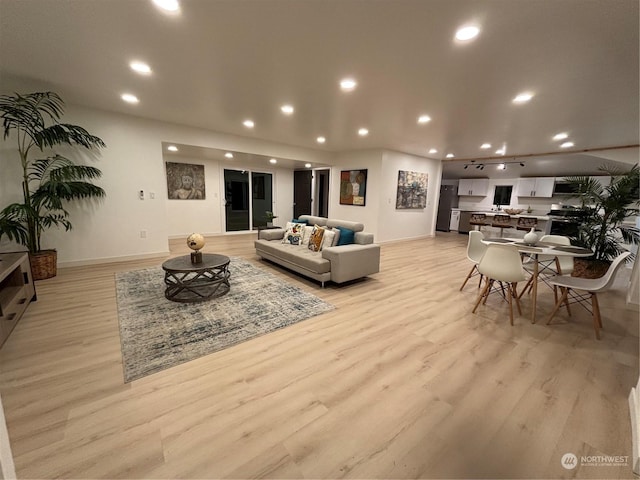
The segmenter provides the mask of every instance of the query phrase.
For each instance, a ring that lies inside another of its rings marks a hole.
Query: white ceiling
[[[508,156],[559,151],[554,134],[567,131],[576,151],[639,144],[639,1],[627,0],[181,0],[180,15],[162,14],[150,0],[0,0],[0,86],[3,92],[27,91],[32,85],[57,91],[66,102],[299,146],[335,151],[383,148],[439,159],[450,151],[459,159],[493,155],[504,143]],[[457,28],[472,21],[483,28],[477,40],[461,46],[452,39]],[[131,71],[127,64],[134,59],[148,61],[154,73],[146,78]],[[358,80],[358,87],[351,93],[340,92],[338,82],[348,75]],[[512,98],[525,89],[536,93],[531,103],[514,106]],[[573,159],[584,167],[603,163],[596,152]],[[130,106],[119,99],[123,91],[137,94],[141,103]],[[283,116],[279,107],[288,102],[296,108],[293,116]],[[553,156],[548,168],[556,168],[571,157]],[[431,116],[432,122],[418,126],[416,119],[423,112]],[[371,132],[367,138],[358,137],[357,129],[364,126]],[[241,122],[251,117],[256,127],[248,131]],[[445,167],[445,176],[463,168],[459,165]],[[524,159],[529,173],[540,162]],[[494,145],[489,152],[478,148],[485,141]],[[325,146],[315,143],[318,135],[328,137]],[[438,154],[427,154],[430,148],[438,148]]]

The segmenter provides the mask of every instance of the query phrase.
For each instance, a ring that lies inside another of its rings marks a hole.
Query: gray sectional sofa
[[[326,281],[341,283],[357,279],[379,272],[380,258],[380,246],[373,243],[373,234],[364,232],[364,227],[362,223],[305,215],[300,215],[299,220],[307,220],[309,226],[316,225],[330,227],[341,227],[354,231],[354,244],[325,247],[319,252],[310,251],[305,245],[293,245],[282,242],[286,229],[277,229],[261,230],[258,238],[255,242],[256,254],[260,257],[275,263],[320,282],[323,288]]]

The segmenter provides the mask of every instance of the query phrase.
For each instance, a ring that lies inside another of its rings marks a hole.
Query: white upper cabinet
[[[554,177],[536,177],[534,178],[522,178],[518,179],[517,188],[517,196],[522,197],[545,197],[550,198],[553,194],[555,179]]]
[[[458,194],[460,196],[486,196],[488,192],[489,183],[489,179],[459,179]]]

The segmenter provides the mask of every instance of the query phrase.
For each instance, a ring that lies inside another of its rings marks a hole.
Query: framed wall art
[[[166,162],[166,172],[168,192],[168,198],[181,200],[190,199],[206,199],[204,165],[189,164],[183,163]]]
[[[416,172],[399,170],[398,175],[397,190],[396,209],[424,209],[426,206],[428,180],[428,174]]]
[[[340,178],[340,204],[345,205],[350,205],[365,206],[366,194],[367,168],[362,170],[347,170],[341,171]]]

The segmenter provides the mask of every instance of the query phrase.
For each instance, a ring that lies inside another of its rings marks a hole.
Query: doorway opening
[[[251,172],[247,170],[236,170],[224,169],[225,221],[225,232],[249,231],[267,224],[266,212],[273,210],[273,174],[261,172]]]
[[[330,169],[314,170],[315,182],[315,205],[314,214],[323,217],[328,217],[329,197],[329,189]]]

